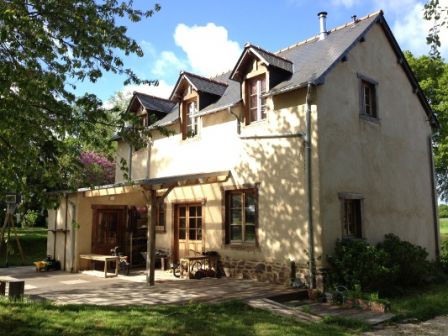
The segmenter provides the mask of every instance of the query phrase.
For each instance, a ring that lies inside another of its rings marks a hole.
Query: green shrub
[[[27,210],[25,214],[23,215],[22,226],[23,227],[33,227],[35,224],[39,216],[39,215],[38,211],[34,210]]]
[[[376,291],[385,286],[395,272],[395,268],[390,269],[385,266],[388,257],[384,252],[369,244],[365,240],[355,239],[344,239],[336,241],[334,255],[329,257],[328,260],[333,269],[332,280],[333,284],[344,284],[347,288],[352,289],[359,284],[363,290]]]
[[[337,240],[333,256],[327,258],[333,270],[331,279],[334,285],[344,285],[351,290],[361,287],[362,291],[375,292],[379,292],[381,296],[400,293],[402,288],[421,285],[428,277],[431,271],[431,265],[426,259],[428,254],[424,248],[417,246],[405,241],[401,241],[396,235],[387,234],[384,241],[376,246],[371,245],[364,240],[356,239],[349,239]],[[448,266],[448,243],[446,249],[446,260]]]
[[[448,240],[444,240],[441,244],[440,251],[440,261],[442,268],[446,271],[448,271]]]
[[[448,218],[448,205],[446,204],[440,204],[439,207],[439,217],[442,218]]]
[[[400,238],[393,234],[386,234],[384,242],[378,244],[377,249],[384,251],[388,257],[387,258],[385,266],[389,268],[396,266],[394,280],[398,286],[408,287],[420,285],[425,282],[429,274],[430,266],[427,260],[428,254],[426,250],[420,246],[411,244],[410,242],[400,240]]]

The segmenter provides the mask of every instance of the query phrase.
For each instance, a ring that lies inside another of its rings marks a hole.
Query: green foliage
[[[432,109],[435,113],[440,124],[440,129],[434,134],[433,139],[434,162],[437,181],[437,187],[439,195],[444,200],[448,200],[448,66],[442,58],[435,58],[427,56],[415,57],[409,52],[405,52],[405,56],[417,79]]]
[[[22,226],[23,227],[30,227],[34,226],[39,216],[39,215],[38,211],[34,210],[27,210],[25,214],[23,215]]]
[[[431,47],[431,55],[435,57],[441,56],[438,50],[441,45],[439,36],[441,29],[445,29],[448,21],[448,6],[440,4],[440,0],[428,0],[425,6],[424,17],[425,19],[433,22],[433,26],[430,30],[427,37],[427,42]]]
[[[34,227],[30,227],[26,228],[19,228],[17,231],[19,239],[25,255],[25,265],[33,265],[33,261],[42,260],[46,257],[47,247],[47,235],[48,233],[46,228]],[[13,248],[15,254],[9,255],[8,260],[9,266],[21,266],[22,264],[21,258],[17,248],[16,242],[13,235],[11,235],[11,241],[9,246]],[[3,243],[0,250],[0,267],[4,267],[5,263],[5,246]]]
[[[336,242],[334,254],[328,258],[328,260],[333,269],[332,280],[335,284],[342,284],[350,289],[355,288],[356,285],[360,285],[363,290],[370,291],[378,290],[386,285],[395,271],[384,266],[388,257],[384,252],[369,244],[365,240],[357,239],[343,239]]]
[[[391,305],[392,313],[396,314],[396,320],[415,318],[419,320],[427,320],[439,315],[443,315],[448,314],[448,286],[446,282],[444,284],[432,285],[420,287],[411,291],[407,292],[404,296],[391,299]]]
[[[134,9],[131,2],[82,0],[78,1],[32,1],[10,0],[0,2],[0,116],[0,195],[8,190],[35,197],[46,195],[45,190],[70,189],[70,176],[81,168],[78,160],[82,145],[94,143],[102,137],[108,137],[111,132],[124,130],[126,121],[132,120],[132,116],[120,112],[118,120],[111,120],[110,112],[103,108],[102,103],[96,96],[89,94],[77,98],[73,92],[74,82],[88,80],[95,82],[106,71],[124,76],[124,84],[157,83],[139,79],[132,70],[126,68],[118,54],[143,56],[143,52],[136,41],[127,36],[127,28],[118,24],[118,18],[136,22],[152,15],[161,8],[157,5],[146,11]]]
[[[399,239],[400,238],[393,234],[386,234],[384,242],[377,245],[377,249],[385,252],[388,257],[385,264],[385,268],[394,269],[394,277],[395,285],[398,286],[408,287],[421,285],[425,280],[429,274],[429,263],[427,260],[428,254],[424,248]]]
[[[446,204],[440,204],[439,207],[439,217],[442,218],[448,218],[448,205]]]
[[[382,295],[386,295],[397,294],[401,287],[408,287],[421,285],[426,279],[430,273],[430,264],[426,259],[428,254],[425,249],[405,241],[401,241],[398,237],[392,234],[387,234],[383,242],[375,246],[369,244],[364,240],[360,240],[346,239],[337,241],[334,254],[328,258],[329,262],[333,269],[333,282],[336,284],[342,284],[346,286],[350,289],[355,289],[371,292],[378,292]]]
[[[440,249],[440,262],[444,270],[448,272],[448,240],[443,240],[445,241],[442,241]]]

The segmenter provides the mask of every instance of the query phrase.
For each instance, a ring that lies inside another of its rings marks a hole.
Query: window
[[[198,110],[197,101],[190,101],[185,104],[184,105],[185,109],[184,116],[185,116],[184,123],[184,132],[183,139],[184,139],[198,135],[199,127],[199,119],[200,119],[197,115]]]
[[[256,232],[258,215],[257,196],[257,189],[243,189],[239,190],[226,191],[226,242],[232,244],[245,243],[252,244],[256,244]]]
[[[362,199],[358,198],[342,198],[342,208],[343,236],[346,237],[358,238],[362,238]]]
[[[263,76],[252,79],[247,82],[247,90],[249,119],[248,122],[258,121],[262,120],[266,118],[266,100],[263,96],[266,92],[266,78],[263,74]]]
[[[361,114],[373,118],[378,118],[377,112],[376,95],[376,84],[370,81],[361,78],[361,99],[362,103]]]

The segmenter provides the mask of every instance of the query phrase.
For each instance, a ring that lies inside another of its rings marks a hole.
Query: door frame
[[[127,224],[128,216],[127,211],[128,205],[103,205],[95,204],[91,206],[93,212],[92,215],[92,223],[90,236],[91,238],[91,242],[90,246],[91,252],[93,251],[95,227],[98,223],[98,219],[99,211],[104,210],[121,210],[122,214],[121,216],[123,221],[123,229],[124,237],[120,238],[120,243],[124,246],[120,246],[124,249],[123,254],[127,252]]]
[[[205,213],[204,208],[206,203],[206,199],[201,199],[197,200],[192,200],[178,201],[172,202],[172,232],[173,232],[171,253],[173,262],[179,262],[179,249],[178,228],[177,221],[178,217],[177,215],[179,206],[188,206],[192,205],[201,206],[202,230],[202,250],[205,251],[205,236],[206,232],[205,223]]]

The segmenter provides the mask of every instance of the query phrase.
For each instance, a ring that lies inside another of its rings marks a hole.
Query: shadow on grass
[[[322,323],[305,324],[292,319],[280,317],[265,311],[254,309],[240,302],[232,302],[216,305],[195,304],[179,305],[115,307],[107,307],[87,305],[78,305],[56,306],[49,303],[12,302],[2,301],[0,305],[0,330],[6,335],[14,336],[23,335],[37,335],[41,336],[58,335],[165,335],[303,335],[350,335],[353,331],[341,326]]]

